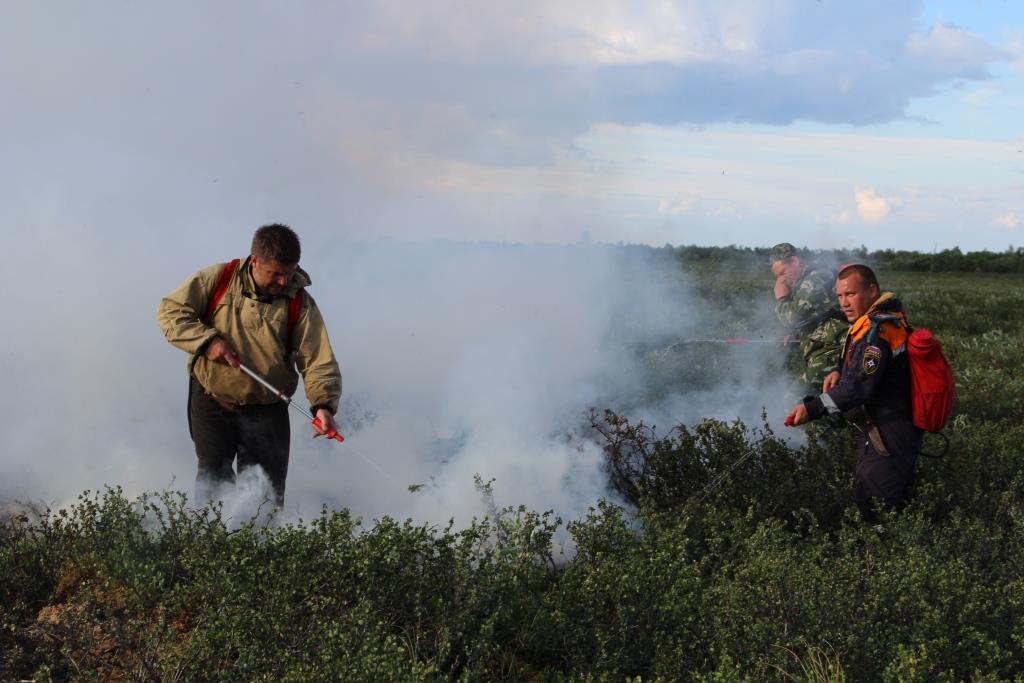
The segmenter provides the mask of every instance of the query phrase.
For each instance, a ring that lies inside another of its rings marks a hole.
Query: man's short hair
[[[841,266],[837,275],[837,280],[842,280],[854,274],[859,274],[863,281],[865,287],[869,287],[873,284],[876,288],[880,288],[877,278],[873,270],[865,264],[845,264]]]
[[[794,256],[798,256],[797,249],[790,243],[784,242],[776,245],[772,248],[769,257],[769,265],[773,264],[776,262],[786,260]]]
[[[261,261],[274,261],[286,265],[293,265],[298,264],[301,256],[301,248],[299,239],[296,233],[286,225],[276,223],[262,226],[256,230],[252,240],[251,253]]]

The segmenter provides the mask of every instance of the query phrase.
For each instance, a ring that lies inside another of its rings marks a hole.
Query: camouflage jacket
[[[838,313],[834,291],[835,271],[822,265],[812,263],[807,266],[802,276],[790,289],[790,294],[776,302],[775,311],[778,318],[799,339],[802,354],[806,361],[812,354],[826,349],[837,358],[843,338],[848,327],[844,317]]]

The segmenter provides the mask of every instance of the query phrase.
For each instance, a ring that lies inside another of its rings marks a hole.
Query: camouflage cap
[[[785,242],[775,245],[772,249],[769,258],[769,263],[785,260],[798,255],[797,250],[792,244]]]

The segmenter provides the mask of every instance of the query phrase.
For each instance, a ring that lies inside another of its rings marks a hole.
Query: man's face
[[[254,281],[261,293],[275,295],[280,293],[288,283],[297,268],[297,264],[286,265],[274,260],[262,261],[254,254],[251,261],[251,270]]]
[[[842,279],[837,280],[836,287],[839,305],[847,320],[852,323],[865,314],[871,306],[879,297],[879,288],[875,285],[866,286],[863,278],[860,274],[855,272]]]
[[[771,264],[771,270],[777,281],[781,281],[790,286],[794,285],[801,275],[803,268],[799,257],[792,256],[787,259],[776,261]]]

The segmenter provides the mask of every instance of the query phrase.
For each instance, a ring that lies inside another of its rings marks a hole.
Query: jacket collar
[[[300,289],[307,287],[311,284],[311,278],[301,267],[297,267],[291,279],[278,296],[289,298],[294,297]],[[251,272],[251,255],[244,259],[239,268],[239,272],[243,293],[247,296],[259,299],[266,298],[258,296],[256,285]],[[269,300],[274,297],[265,297]]]
[[[901,304],[893,292],[885,292],[878,297],[865,313],[852,324],[849,333],[850,336],[857,338],[863,330],[870,326],[870,319],[873,314],[884,312],[886,313],[901,314]]]
[[[865,315],[869,315],[875,312],[882,311],[898,311],[900,307],[898,300],[893,292],[885,292],[871,305]]]

